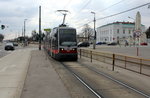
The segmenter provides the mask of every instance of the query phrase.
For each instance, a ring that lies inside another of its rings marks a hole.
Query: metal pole
[[[25,25],[26,19],[24,19],[24,48],[25,46],[25,38],[26,26]]]
[[[41,6],[39,6],[39,50],[41,50]]]
[[[139,56],[139,47],[137,45],[137,56]]]
[[[92,51],[90,51],[91,59],[91,63],[92,61]]]
[[[112,71],[114,71],[115,61],[115,54],[113,54],[113,62],[111,63],[113,63],[112,67]]]
[[[93,49],[97,48],[96,47],[96,35],[95,24],[96,22],[95,17],[95,13],[94,15],[94,48]]]
[[[24,37],[24,29],[23,28],[25,27],[22,27],[22,38],[21,43],[22,41],[22,47],[24,44],[23,45],[24,39],[23,40]]]
[[[93,49],[97,48],[96,47],[96,32],[95,27],[96,21],[95,16],[95,12],[91,12],[93,15],[94,13],[94,36],[93,45]]]
[[[62,14],[64,15],[63,22],[62,24],[65,24],[65,20],[66,14]]]

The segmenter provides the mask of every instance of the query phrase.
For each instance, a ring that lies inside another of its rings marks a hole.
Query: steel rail
[[[86,87],[96,96],[99,98],[103,98],[103,96],[101,95],[96,91],[88,84],[78,75],[69,68],[63,63],[61,61],[61,63],[65,68],[69,70],[72,75],[78,80]]]
[[[105,98],[97,92],[91,87],[90,88],[90,84],[89,86],[85,81],[82,81],[84,80],[80,78],[82,77],[80,77],[76,74],[63,63],[61,61],[61,63],[65,68],[69,70],[72,75],[78,80],[86,87],[98,98]],[[49,58],[50,60],[50,57],[45,50],[46,58],[46,59]]]
[[[150,95],[146,94],[145,93],[141,91],[136,89],[136,88],[130,86],[125,83],[122,82],[116,79],[105,73],[101,72],[96,69],[86,65],[83,65],[95,72],[113,81],[123,86],[132,90],[133,91],[134,91],[139,94],[142,95],[147,98],[150,98]]]
[[[123,86],[132,90],[141,95],[142,95],[147,98],[150,98],[150,95],[146,94],[145,93],[141,91],[136,89],[136,88],[130,86],[125,83],[122,82],[116,79],[105,73],[101,72],[98,70],[92,67],[85,65],[83,65],[95,72],[113,81]],[[80,78],[82,77],[80,77],[76,74],[63,63],[61,62],[62,65],[69,70],[72,75],[77,79],[84,85],[95,95],[99,98],[103,98],[104,97],[97,92],[91,87],[89,86],[91,85],[89,85],[84,81]],[[47,52],[46,54],[48,55]]]

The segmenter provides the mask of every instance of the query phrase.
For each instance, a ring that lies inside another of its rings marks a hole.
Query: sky
[[[39,25],[39,6],[41,6],[41,11],[42,15],[41,19],[42,23],[42,30],[46,28],[51,28],[51,29],[58,26],[58,25],[62,23],[63,15],[59,12],[56,10],[66,10],[70,11],[67,14],[65,22],[68,25],[77,29],[77,33],[81,33],[81,31],[84,25],[88,23],[93,29],[93,24],[94,14],[91,13],[91,11],[95,12],[95,15],[96,19],[102,18],[111,15],[139,6],[150,2],[149,0],[0,0],[0,25],[4,25],[7,27],[3,30],[0,29],[0,33],[4,34],[6,40],[7,39],[12,39],[16,37],[21,36],[24,24],[24,20],[27,19],[25,22],[26,28],[26,34],[27,36],[31,36],[32,31],[34,30],[38,31]],[[145,6],[125,13],[111,17],[99,20],[96,20],[96,27],[97,27],[110,23],[118,21],[127,21],[134,22],[134,21],[137,11],[139,11],[141,15],[141,23],[146,26],[146,28],[150,26],[150,8],[147,8],[150,4]],[[128,16],[134,18],[129,20]]]

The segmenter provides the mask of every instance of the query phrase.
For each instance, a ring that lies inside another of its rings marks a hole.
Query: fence
[[[121,54],[117,54],[102,52],[98,52],[84,49],[80,49],[79,48],[78,53],[81,59],[81,55],[82,56],[89,58],[90,58],[91,63],[94,59],[95,60],[110,64],[112,65],[112,69],[113,71],[115,66],[122,68],[138,73],[148,76],[150,76],[150,59],[146,59],[134,57],[122,55]]]

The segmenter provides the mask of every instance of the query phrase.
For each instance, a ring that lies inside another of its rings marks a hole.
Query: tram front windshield
[[[59,42],[61,46],[76,46],[77,45],[76,38],[76,30],[74,29],[60,29],[59,32]]]

